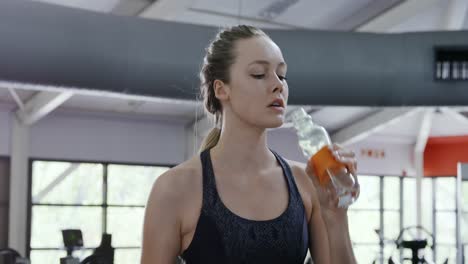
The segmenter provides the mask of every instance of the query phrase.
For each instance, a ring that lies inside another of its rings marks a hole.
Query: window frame
[[[32,250],[42,251],[53,250],[59,250],[65,252],[63,248],[53,248],[49,247],[39,248],[31,248],[32,228],[32,212],[33,206],[48,206],[52,207],[56,206],[83,207],[97,207],[102,208],[101,226],[103,233],[107,232],[107,220],[108,208],[112,207],[115,208],[145,208],[145,205],[120,205],[116,204],[108,205],[108,186],[107,182],[108,178],[108,167],[111,165],[138,166],[159,167],[165,167],[170,169],[178,165],[176,164],[154,163],[123,162],[115,161],[101,161],[91,160],[69,159],[56,159],[44,158],[30,157],[28,161],[28,197],[27,201],[28,205],[27,215],[26,252],[26,257],[29,258]],[[103,200],[101,204],[93,205],[47,203],[33,203],[32,198],[33,163],[36,161],[49,162],[89,163],[102,165],[103,171],[102,178],[103,176],[103,182],[102,190]],[[116,251],[120,249],[141,249],[141,246],[113,246]],[[86,246],[79,250],[92,250],[95,248]]]

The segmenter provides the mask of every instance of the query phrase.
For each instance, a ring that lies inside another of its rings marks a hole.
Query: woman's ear
[[[229,86],[222,81],[220,80],[215,80],[213,84],[214,91],[215,95],[216,98],[222,101],[225,101],[229,99],[230,91]]]

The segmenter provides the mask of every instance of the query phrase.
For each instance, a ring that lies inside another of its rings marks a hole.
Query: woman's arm
[[[311,190],[312,202],[312,210],[310,219],[309,224],[309,231],[310,243],[309,247],[314,264],[327,264],[331,263],[330,246],[328,234],[327,229],[323,220],[320,205],[316,191],[313,185],[311,184],[312,192]]]
[[[314,193],[318,206],[314,206],[314,208],[319,208],[320,214],[327,233],[328,242],[329,244],[330,260],[332,264],[356,264],[357,262],[354,254],[350,237],[347,213],[347,208],[337,208],[337,198],[335,194],[329,192],[319,184],[313,170],[308,162],[306,169],[306,172],[312,181],[315,188]],[[356,161],[354,157],[354,153],[343,150],[339,145],[334,145],[332,149],[338,153],[336,157],[339,161],[346,165],[352,174],[356,176]],[[357,187],[359,185],[356,178]],[[312,233],[312,227],[310,229]]]
[[[181,246],[180,219],[179,210],[177,205],[180,204],[180,196],[173,183],[168,171],[159,177],[154,185],[149,198],[146,209],[143,232],[143,239],[141,264],[174,264],[179,253]]]
[[[346,212],[324,212],[322,209],[322,216],[327,230],[330,248],[331,259],[331,263],[356,264],[357,262],[354,254],[350,237],[349,232],[348,221]]]

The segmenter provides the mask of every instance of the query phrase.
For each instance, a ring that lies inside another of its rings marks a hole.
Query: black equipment
[[[95,249],[93,254],[84,259],[80,264],[113,264],[114,262],[114,249],[111,244],[112,240],[112,238],[110,234],[103,234],[102,237],[101,244]]]

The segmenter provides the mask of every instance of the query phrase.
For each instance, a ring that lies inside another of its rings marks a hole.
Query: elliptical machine
[[[111,244],[112,238],[111,234],[102,234],[101,244],[95,249],[93,254],[85,258],[80,264],[113,264],[114,262],[114,253],[115,249],[113,248]]]
[[[67,252],[67,256],[60,259],[60,264],[79,264],[80,262],[78,258],[73,257],[73,251],[79,249],[83,247],[83,241],[82,234],[81,230],[75,229],[69,229],[65,230],[62,230],[63,241]]]
[[[395,242],[397,249],[410,249],[413,255],[409,258],[403,258],[403,261],[410,260],[412,264],[435,264],[430,260],[425,258],[424,253],[424,249],[429,246],[433,252],[434,248],[434,239],[433,235],[422,226],[411,226],[402,229],[399,234]],[[390,257],[388,261],[389,264],[398,264],[399,262]],[[424,233],[425,238],[420,238],[413,234],[415,230],[417,234]],[[410,237],[405,239],[404,237],[407,233],[411,234]],[[448,258],[442,263],[444,264],[448,264]],[[410,232],[413,231],[413,233]]]

